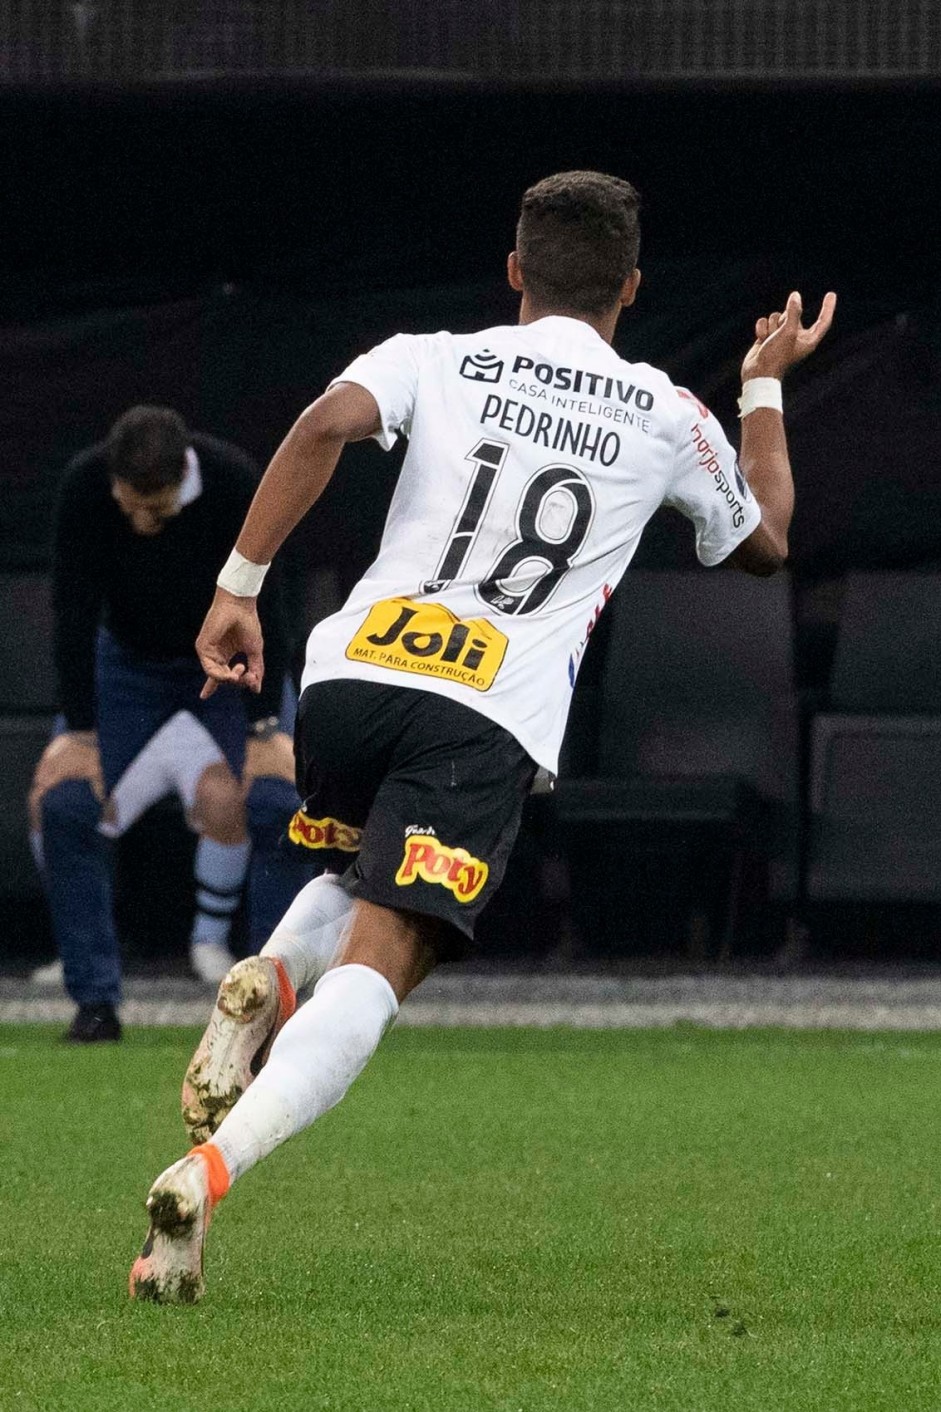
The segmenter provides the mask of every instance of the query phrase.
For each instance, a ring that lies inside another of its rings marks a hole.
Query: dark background
[[[0,470],[4,483],[0,552],[8,561],[40,561],[47,543],[49,501],[61,463],[135,399],[170,400],[199,428],[233,437],[264,461],[293,417],[354,352],[396,329],[465,328],[515,316],[502,273],[522,187],[553,170],[586,165],[629,175],[644,197],[643,287],[618,339],[622,353],[659,363],[733,420],[737,369],[755,318],[799,286],[810,309],[830,286],[841,294],[837,327],[819,359],[792,380],[789,418],[799,490],[792,563],[805,578],[873,564],[919,562],[937,553],[938,273],[937,207],[941,161],[941,107],[935,85],[612,87],[591,90],[390,81],[307,83],[296,80],[170,82],[151,86],[0,90],[3,312],[0,357],[9,394],[0,410]],[[390,478],[380,455],[365,451],[331,493],[325,542],[372,543]]]
[[[738,369],[757,315],[778,307],[796,286],[812,313],[829,287],[840,293],[836,328],[813,363],[795,373],[785,392],[799,506],[791,539],[800,686],[825,688],[838,616],[839,584],[848,568],[936,568],[941,552],[938,190],[941,165],[939,85],[927,80],[579,84],[450,80],[416,75],[379,78],[194,77],[149,83],[0,86],[0,369],[0,567],[44,568],[56,486],[66,460],[136,400],[172,403],[199,429],[233,439],[265,462],[292,420],[352,355],[396,330],[466,329],[516,317],[502,274],[523,187],[554,170],[591,166],[628,176],[643,193],[643,287],[617,338],[622,355],[658,364],[707,400],[734,436]],[[361,572],[375,547],[398,462],[367,445],[350,449],[326,498],[292,545],[297,568],[329,570],[339,591]],[[539,817],[524,832],[517,895],[539,896],[554,945],[553,843]],[[653,568],[693,566],[691,534],[686,523],[664,512],[651,524],[636,563]],[[648,882],[632,945],[665,944],[677,928],[676,906],[659,908],[663,876]],[[512,935],[520,923],[507,899],[490,924]],[[895,909],[893,925],[912,947],[915,933]],[[918,944],[936,950],[933,919]],[[580,701],[592,691],[588,664]]]

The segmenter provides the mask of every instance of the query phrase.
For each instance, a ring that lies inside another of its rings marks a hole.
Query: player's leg
[[[320,709],[308,710],[311,694],[306,692],[298,711],[295,745],[299,754],[296,778],[308,798],[287,820],[288,843],[303,872],[310,865],[330,869],[306,884],[287,908],[258,957],[248,957],[233,966],[222,981],[209,1023],[187,1068],[182,1091],[182,1115],[189,1137],[196,1142],[206,1141],[264,1065],[275,1035],[294,1010],[296,994],[319,980],[336,953],[353,905],[339,877],[359,848],[360,830],[382,773],[369,771],[363,750],[353,764],[352,752],[341,753],[336,772],[313,770],[309,763],[316,753],[322,761],[336,751],[330,741],[306,739],[318,721],[331,719],[338,703],[321,699],[324,688],[313,688]],[[286,787],[285,738],[279,733],[267,743],[252,742],[246,753],[245,775],[254,776],[256,768],[277,769]],[[362,713],[347,710],[345,720],[362,719]],[[263,782],[253,778],[253,788]]]
[[[236,1179],[289,1138],[305,1129],[340,1101],[374,1052],[404,998],[435,964],[436,921],[360,902],[355,905],[349,934],[336,964],[320,979],[310,1000],[290,1018],[274,1042],[267,1065],[220,1126],[211,1142],[199,1145],[160,1176],[151,1188],[147,1203],[151,1224],[144,1250],[130,1271],[130,1296],[160,1302],[193,1303],[203,1294],[202,1251],[211,1211]]]
[[[336,874],[326,873],[308,883],[296,897],[260,955],[247,957],[231,967],[221,984],[209,1022],[184,1076],[181,1105],[184,1124],[192,1142],[206,1142],[263,1066],[276,1036],[295,1009],[297,992],[317,982],[335,957],[351,914],[352,901]]]
[[[351,1016],[380,1017],[390,989],[398,1002],[428,973],[436,958],[459,954],[483,906],[500,883],[534,771],[533,763],[507,733],[470,710],[408,690],[380,698],[389,712],[388,732],[396,742],[388,760],[389,771],[374,797],[348,887],[358,899],[350,928],[334,961],[307,1004],[285,1026],[272,1048],[268,1064],[218,1129],[213,1140],[233,1178],[315,1117],[335,1103],[361,1068],[383,1030],[367,1043],[345,1011],[347,996]],[[315,759],[336,761],[338,743],[325,733]]]
[[[273,1045],[268,1063],[214,1135],[156,1180],[150,1196],[151,1237],[132,1273],[131,1293],[166,1300],[180,1299],[181,1279],[192,1288],[191,1273],[200,1255],[208,1214],[234,1179],[338,1102],[369,1059],[402,1000],[440,957],[455,953],[454,939],[472,935],[474,919],[501,879],[533,771],[532,763],[508,735],[468,710],[456,716],[449,702],[421,710],[413,699],[425,693],[400,692],[406,703],[376,687],[387,733],[397,741],[388,762],[392,772],[380,788],[368,817],[353,883],[358,899],[349,933],[335,962],[318,984],[312,998],[286,1024]],[[319,761],[343,759],[342,727],[333,725],[320,743]],[[355,719],[364,739],[364,711],[322,714],[326,721]],[[455,739],[439,739],[450,728]]]

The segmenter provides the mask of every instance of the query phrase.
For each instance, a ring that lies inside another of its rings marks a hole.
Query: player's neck
[[[524,291],[520,309],[519,323],[523,325],[532,323],[540,319],[551,316],[560,316],[579,320],[595,330],[608,344],[612,344],[615,330],[621,310],[620,304],[606,314],[598,316],[590,316],[580,312],[560,307],[539,307],[531,303]]]

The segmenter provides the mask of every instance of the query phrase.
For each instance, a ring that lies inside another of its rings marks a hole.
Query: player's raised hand
[[[220,684],[229,683],[245,687],[257,693],[261,688],[264,672],[263,639],[255,598],[237,597],[218,587],[215,596],[195,644],[197,653],[207,678],[200,694],[201,700],[210,697]],[[233,660],[238,657],[245,657],[245,663]]]
[[[742,381],[757,377],[782,378],[787,371],[814,351],[830,328],[836,305],[836,294],[831,292],[825,295],[816,321],[809,327],[804,327],[802,320],[802,301],[799,292],[793,292],[789,296],[785,310],[757,320],[755,329],[756,340],[745,357],[742,368]]]

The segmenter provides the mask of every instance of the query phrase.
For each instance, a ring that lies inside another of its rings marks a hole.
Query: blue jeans
[[[66,989],[77,1005],[118,1004],[122,995],[120,953],[112,909],[111,844],[98,830],[102,809],[86,780],[67,780],[46,793],[42,803],[44,881],[55,938],[63,963]],[[240,776],[244,760],[246,724],[243,698],[234,691],[219,691],[203,703],[198,698],[204,677],[196,661],[149,662],[129,653],[104,631],[99,636],[96,666],[99,746],[106,788],[110,790],[160,726],[180,709],[190,711],[210,732],[234,773]],[[300,889],[317,871],[296,863],[294,849],[280,849],[277,842],[298,802],[292,786],[281,780],[262,778],[254,782],[247,801],[247,819],[254,849],[249,882],[251,946],[258,949]]]

